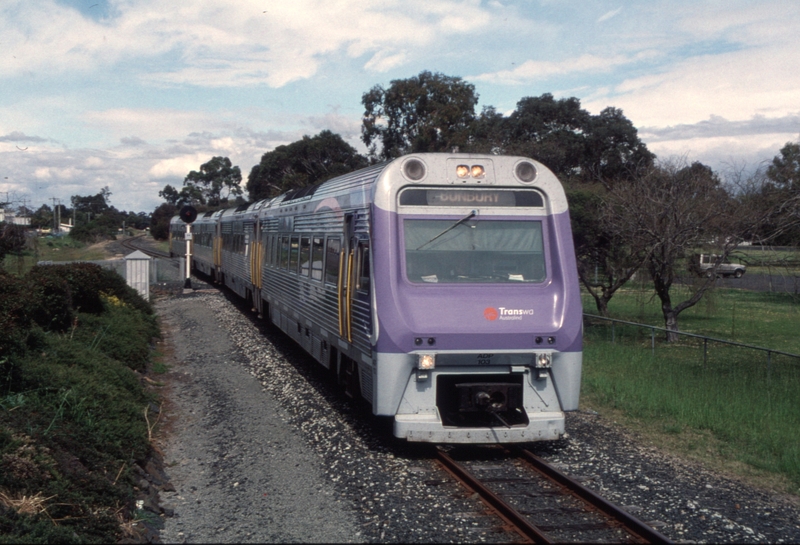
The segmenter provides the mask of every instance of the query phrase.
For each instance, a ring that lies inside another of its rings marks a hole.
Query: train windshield
[[[406,261],[406,273],[409,281],[417,283],[516,283],[520,282],[539,283],[545,280],[546,273],[543,243],[542,223],[538,221],[504,220],[476,220],[470,217],[452,220],[404,219],[404,234]]]

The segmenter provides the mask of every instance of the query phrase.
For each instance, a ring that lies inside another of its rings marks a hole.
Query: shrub
[[[98,314],[105,309],[101,294],[112,295],[148,315],[153,313],[151,305],[142,299],[134,289],[127,285],[124,279],[114,272],[91,263],[73,263],[71,264],[36,266],[32,268],[27,277],[33,287],[42,284],[46,284],[53,279],[60,279],[66,282],[69,288],[72,308],[77,311]]]
[[[118,541],[121,537],[118,515],[123,507],[133,510],[132,464],[143,460],[150,449],[144,409],[152,400],[133,369],[144,369],[149,359],[149,342],[159,332],[152,308],[116,274],[89,263],[36,267],[23,279],[0,273],[0,542],[52,542],[101,543]],[[25,511],[14,505],[23,497],[41,502],[36,509]]]
[[[0,269],[0,370],[2,366],[2,362],[11,354],[20,349],[23,331],[28,328],[30,320],[26,311],[26,302],[23,296],[23,282],[16,277],[6,273]]]

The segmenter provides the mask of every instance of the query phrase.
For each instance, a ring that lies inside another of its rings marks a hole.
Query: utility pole
[[[59,222],[57,222],[57,215],[58,205],[56,204],[57,200],[60,204],[60,199],[56,198],[50,198],[53,202],[53,232],[54,234],[58,232],[59,228]]]

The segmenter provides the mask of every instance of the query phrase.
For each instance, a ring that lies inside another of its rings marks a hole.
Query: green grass
[[[155,241],[155,245],[156,249],[162,252],[167,253],[169,252],[169,243],[168,239],[163,241]]]
[[[793,353],[800,354],[800,337],[797,333],[797,326],[800,321],[800,301],[795,297],[785,294],[726,289],[716,289],[708,293],[697,305],[682,312],[678,319],[679,331],[701,335]],[[642,285],[619,291],[610,302],[609,309],[612,318],[664,328],[664,321],[659,301],[650,287]],[[590,314],[598,314],[593,298],[584,293],[583,300],[584,311]],[[672,291],[674,305],[688,296],[687,289],[675,285]],[[616,331],[632,331],[618,325]],[[649,331],[641,331],[641,335],[649,338]],[[662,333],[656,333],[657,337],[663,337]]]
[[[585,331],[583,391],[585,403],[620,414],[638,426],[644,426],[657,442],[677,447],[679,451],[731,467],[743,464],[745,474],[753,470],[778,475],[792,493],[800,493],[800,376],[800,359],[773,354],[710,342],[704,350],[703,340],[682,337],[678,343],[664,343],[662,333],[656,333],[655,350],[651,348],[650,330],[629,326],[615,325],[613,344],[610,324],[588,325]],[[717,289],[709,299],[680,315],[680,330],[800,355],[800,341],[796,331],[800,316],[800,306],[791,296]],[[663,327],[659,304],[642,290],[630,289],[611,300],[610,311],[613,318]],[[585,311],[594,313],[590,303],[585,300]]]
[[[756,273],[779,275],[800,275],[800,251],[794,250],[785,251],[763,250],[759,250],[748,247],[740,247],[734,254],[734,261],[747,264],[747,274]]]
[[[84,260],[88,261],[101,260],[107,257],[105,253],[101,248],[74,240],[68,236],[56,237],[43,236],[33,239],[30,247],[24,250],[20,256],[7,255],[3,263],[4,270],[21,275],[26,273],[39,261],[51,261],[56,262]]]

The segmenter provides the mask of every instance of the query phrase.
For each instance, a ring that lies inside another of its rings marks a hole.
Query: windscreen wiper
[[[417,248],[416,249],[417,251],[439,238],[456,227],[465,222],[476,215],[476,211],[472,210],[469,214],[444,230]]]

